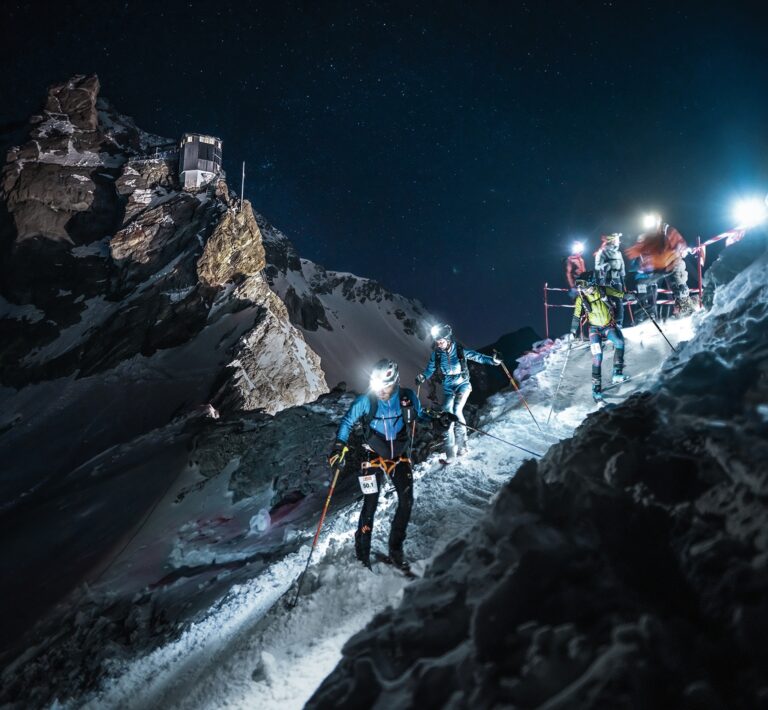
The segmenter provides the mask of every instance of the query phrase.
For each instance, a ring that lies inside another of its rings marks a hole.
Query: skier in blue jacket
[[[434,375],[438,381],[442,382],[444,395],[443,410],[455,416],[458,426],[451,423],[445,434],[446,459],[451,462],[457,454],[462,456],[467,450],[465,421],[463,409],[472,390],[467,363],[470,360],[486,365],[501,365],[501,360],[496,356],[489,356],[464,347],[453,338],[451,325],[443,324],[432,327],[431,334],[434,341],[432,354],[425,370],[416,377],[417,384],[421,384]]]
[[[395,565],[407,571],[408,567],[404,560],[403,547],[413,502],[413,490],[412,463],[410,458],[414,426],[417,420],[432,421],[432,417],[425,412],[413,390],[399,388],[399,367],[393,360],[383,359],[374,366],[370,380],[370,392],[357,397],[341,421],[329,459],[332,467],[343,468],[348,450],[347,444],[352,429],[358,421],[362,421],[367,459],[363,461],[359,478],[364,500],[355,537],[356,556],[365,566],[370,568],[370,551],[374,517],[378,502],[380,489],[386,475],[393,482],[398,498],[398,505],[392,522],[389,540],[389,559]]]

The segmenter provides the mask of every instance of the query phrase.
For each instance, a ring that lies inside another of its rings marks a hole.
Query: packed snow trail
[[[133,663],[114,667],[114,676],[98,694],[76,704],[91,708],[300,708],[339,661],[343,644],[386,606],[398,603],[409,581],[392,568],[376,563],[372,573],[355,561],[352,537],[360,510],[360,502],[334,510],[333,502],[297,607],[290,612],[285,597],[303,569],[312,537],[299,551],[281,560],[247,583],[234,587],[226,598],[210,609],[205,618],[191,625],[182,636]],[[404,552],[418,574],[451,539],[466,532],[485,511],[491,499],[527,456],[522,452],[485,436],[470,436],[470,454],[445,467],[433,456],[415,468],[415,499]],[[479,427],[498,437],[544,452],[559,438],[568,437],[589,412],[596,410],[591,398],[589,346],[573,346],[550,424],[541,434],[511,387],[491,398],[481,412]],[[617,403],[636,390],[648,388],[671,350],[652,323],[626,329],[626,369],[633,379],[610,390],[606,398]],[[565,357],[565,343],[558,343],[546,353],[525,355],[515,373],[520,377],[531,374],[521,387],[538,422],[545,422]],[[373,547],[384,550],[397,497],[382,496],[376,516]],[[682,319],[661,326],[674,345],[692,336],[691,319]],[[609,377],[613,349],[607,346],[603,366]]]

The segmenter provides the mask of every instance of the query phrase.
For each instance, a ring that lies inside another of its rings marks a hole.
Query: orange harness
[[[364,461],[361,465],[362,469],[380,468],[389,477],[391,477],[393,471],[398,464],[405,462],[411,464],[411,459],[405,456],[401,456],[396,460],[385,459],[379,455],[377,457],[369,461]]]

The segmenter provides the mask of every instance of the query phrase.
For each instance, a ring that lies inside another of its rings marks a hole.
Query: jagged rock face
[[[342,661],[309,701],[308,708],[395,707],[649,707],[760,707],[767,693],[768,657],[766,650],[768,575],[768,467],[768,434],[766,361],[768,357],[768,255],[734,280],[728,295],[715,299],[712,314],[684,350],[682,363],[672,358],[658,392],[634,395],[621,406],[589,416],[572,439],[552,448],[539,463],[526,462],[499,495],[488,515],[464,538],[455,541],[436,559],[423,580],[408,587],[401,607],[383,613],[344,646]]]
[[[301,329],[311,348],[320,355],[327,381],[331,387],[343,382],[356,391],[364,391],[368,388],[367,369],[384,356],[398,360],[403,382],[409,383],[425,365],[429,356],[428,333],[433,319],[421,304],[391,292],[375,281],[345,273],[338,273],[299,257],[289,240],[257,213],[256,218],[263,236],[267,265],[265,272],[271,286],[286,305],[292,323]]]
[[[152,204],[161,200],[167,196],[180,191],[177,173],[177,160],[153,160],[133,161],[125,166],[122,173],[115,183],[116,191],[128,200],[125,206],[125,220],[129,221]]]
[[[259,273],[266,265],[261,235],[249,202],[245,200],[241,209],[228,211],[217,224],[205,247],[197,266],[198,276],[202,284],[212,287],[222,286],[228,283],[237,281]]]
[[[309,348],[303,338],[290,323],[284,304],[270,289],[262,274],[251,277],[233,292],[233,299],[261,304],[260,317],[249,331],[238,341],[233,351],[234,359],[228,364],[235,372],[213,400],[216,405],[225,410],[262,410],[272,415],[287,407],[299,405],[315,399],[328,391],[319,356]]]
[[[80,130],[95,131],[98,125],[98,118],[96,108],[96,102],[100,87],[97,76],[93,75],[88,77],[76,77],[66,82],[53,86],[49,89],[45,110],[52,113],[66,114],[73,125]]]
[[[78,76],[69,81],[49,88],[44,114],[31,118],[29,142],[10,151],[2,177],[2,194],[15,225],[15,242],[41,237],[78,244],[86,244],[114,232],[122,218],[122,206],[112,184],[129,156],[154,145],[167,144],[167,140],[138,131],[133,122],[117,114],[107,102],[97,99],[100,84],[95,76]]]

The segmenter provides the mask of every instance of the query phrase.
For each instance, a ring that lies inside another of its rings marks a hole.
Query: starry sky
[[[98,73],[103,95],[146,130],[174,138],[189,130],[221,136],[230,184],[239,186],[240,161],[246,160],[246,198],[292,239],[301,255],[331,268],[375,278],[392,290],[420,299],[433,313],[451,322],[462,341],[479,346],[525,324],[543,332],[541,285],[562,282],[562,260],[574,238],[585,238],[593,252],[603,232],[639,233],[642,212],[657,209],[691,241],[731,227],[730,205],[736,197],[768,191],[768,36],[759,3],[655,2],[320,2],[71,2],[3,2],[0,21],[0,124],[7,126],[39,110],[47,85],[76,73]]]

